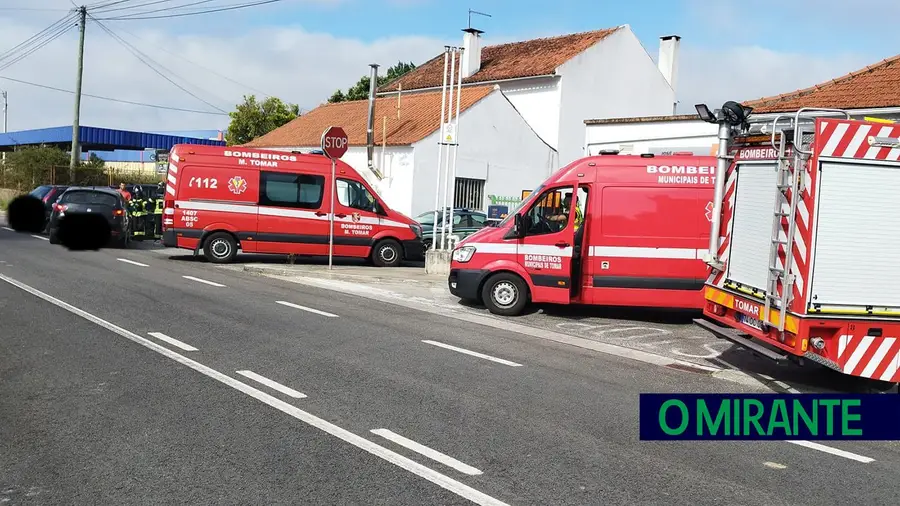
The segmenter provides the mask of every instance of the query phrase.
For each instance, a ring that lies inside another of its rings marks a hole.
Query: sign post
[[[330,126],[323,133],[321,139],[321,148],[323,152],[331,161],[331,180],[332,188],[330,200],[329,227],[329,254],[328,267],[330,271],[333,267],[334,220],[336,185],[336,160],[342,157],[346,152],[348,148],[348,137],[344,130],[340,127]]]

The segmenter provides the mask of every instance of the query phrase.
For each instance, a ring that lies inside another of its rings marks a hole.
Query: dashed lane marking
[[[306,395],[300,392],[251,371],[247,370],[238,370],[236,373],[246,377],[293,398],[299,399],[307,397]]]
[[[465,349],[439,342],[428,340],[422,340],[422,342],[428,344],[451,350],[502,364],[514,367],[520,367],[523,365],[514,362]]]
[[[198,349],[183,342],[159,332],[148,332],[149,335],[161,341],[168,343],[181,349],[185,351],[197,351]]]
[[[499,500],[360,436],[311,414],[273,396],[149,340],[32,287],[0,273],[0,280],[6,282],[136,343],[141,345],[222,383],[280,411],[374,455],[481,506],[508,506]]]
[[[191,276],[184,275],[183,278],[197,282],[206,284],[211,286],[220,287],[226,287],[226,285],[210,281],[195,277]]]
[[[32,237],[42,240],[47,241],[49,241],[49,239],[48,237],[44,237],[39,235],[32,235]]]
[[[802,440],[794,440],[792,441],[786,441],[786,442],[827,453],[863,463],[870,463],[875,461],[875,459],[835,448],[818,443]]]
[[[138,266],[145,267],[149,267],[149,265],[131,260],[123,258],[117,258],[117,260],[126,263]]]
[[[276,301],[276,303],[289,307],[328,317],[337,318],[338,315],[319,310],[296,304],[285,301]]]
[[[483,472],[447,455],[395,433],[387,429],[381,429],[372,429],[371,432],[404,447],[470,476],[481,475]]]

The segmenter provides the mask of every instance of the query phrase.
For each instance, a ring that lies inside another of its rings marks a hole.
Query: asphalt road
[[[734,392],[743,387],[703,375],[659,367],[366,299],[218,269],[201,261],[173,261],[149,251],[70,252],[32,236],[0,230],[0,347],[0,502],[121,504],[142,502],[148,496],[162,503],[485,504],[758,504],[893,503],[899,490],[900,450],[893,444],[840,442],[816,449],[785,442],[722,443],[649,443],[637,439],[637,399],[640,392]]]

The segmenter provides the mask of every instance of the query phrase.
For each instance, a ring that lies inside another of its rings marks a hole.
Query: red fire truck
[[[900,381],[900,273],[897,263],[900,246],[900,220],[897,215],[900,180],[900,125],[853,120],[845,110],[807,109],[765,120],[750,119],[750,109],[730,101],[714,113],[704,105],[696,106],[703,120],[719,124],[718,172],[725,175],[717,180],[709,250],[704,259],[712,270],[705,287],[705,319],[694,320],[701,327],[766,357],[778,360],[812,361],[848,375],[895,383]]]

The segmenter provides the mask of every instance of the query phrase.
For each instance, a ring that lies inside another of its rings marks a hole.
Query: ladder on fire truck
[[[793,249],[796,238],[796,217],[804,182],[803,176],[812,151],[811,147],[815,138],[815,119],[822,116],[843,115],[847,119],[852,118],[847,111],[836,109],[801,108],[792,116],[778,115],[771,122],[770,144],[778,153],[776,167],[776,195],[773,212],[765,303],[765,317],[769,321],[770,310],[774,306],[779,312],[777,327],[783,340],[787,310],[793,298]],[[779,262],[781,247],[785,251],[784,262]],[[783,120],[787,120],[787,125],[779,130],[779,123]],[[791,153],[787,152],[787,147],[791,147]],[[778,287],[780,283],[781,287],[780,293]]]

